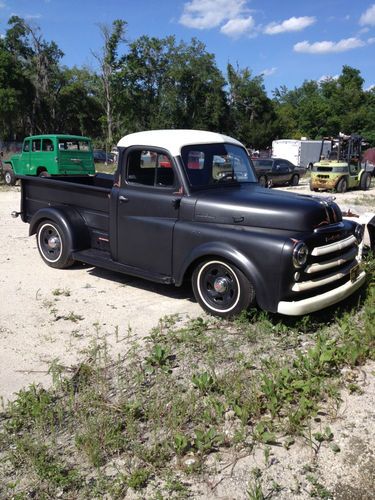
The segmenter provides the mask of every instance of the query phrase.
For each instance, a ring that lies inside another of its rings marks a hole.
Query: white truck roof
[[[179,129],[171,129],[169,130],[155,130],[132,133],[121,138],[117,145],[119,147],[139,146],[152,147],[157,147],[167,149],[173,156],[177,156],[181,154],[181,148],[188,145],[197,144],[228,143],[244,147],[242,143],[228,136],[213,132],[197,130]]]

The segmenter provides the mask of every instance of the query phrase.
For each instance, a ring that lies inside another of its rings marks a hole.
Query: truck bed
[[[49,207],[62,207],[66,206],[72,208],[82,216],[91,236],[92,242],[100,237],[107,238],[109,233],[110,194],[113,183],[113,175],[99,174],[94,176],[64,176],[44,177],[20,176],[21,184],[21,217],[24,222],[30,222],[33,216],[38,210]]]

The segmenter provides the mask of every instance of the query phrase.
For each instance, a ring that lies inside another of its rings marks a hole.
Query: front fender
[[[218,241],[212,241],[214,242],[203,243],[193,249],[185,259],[175,279],[175,284],[179,287],[182,283],[184,278],[188,272],[191,266],[205,258],[216,257],[221,258],[232,263],[240,269],[254,286],[258,303],[263,303],[267,293],[264,281],[258,270],[248,257],[228,244]]]
[[[90,246],[90,237],[88,229],[83,218],[74,208],[65,206],[56,206],[39,209],[33,216],[30,221],[29,235],[35,234],[40,223],[44,220],[50,220],[55,222],[61,226],[64,230],[71,249],[74,251],[86,248]]]

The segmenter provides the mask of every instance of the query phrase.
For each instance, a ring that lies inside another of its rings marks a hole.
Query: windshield
[[[181,153],[183,164],[191,187],[209,187],[217,185],[247,183],[251,182],[256,183],[257,181],[252,169],[248,156],[245,150],[239,146],[231,144],[217,144],[191,145],[182,147]]]

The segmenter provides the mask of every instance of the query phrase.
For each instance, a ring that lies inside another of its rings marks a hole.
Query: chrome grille
[[[313,247],[310,252],[307,264],[301,275],[301,279],[295,282],[292,287],[292,292],[306,292],[319,287],[323,287],[342,279],[349,278],[351,270],[357,266],[358,245],[357,240],[353,234],[345,237],[332,243]]]

